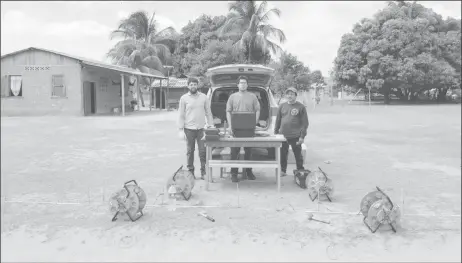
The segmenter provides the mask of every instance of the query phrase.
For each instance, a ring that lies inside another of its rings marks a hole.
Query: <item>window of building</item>
[[[66,88],[64,82],[64,76],[62,75],[53,75],[52,78],[52,97],[66,97]]]
[[[8,75],[10,76],[5,76],[2,80],[1,93],[1,97],[22,97],[22,76],[18,75]]]

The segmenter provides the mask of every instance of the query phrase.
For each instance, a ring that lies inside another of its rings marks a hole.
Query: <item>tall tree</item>
[[[159,31],[157,23],[155,19],[155,12],[150,17],[147,12],[141,11],[130,14],[128,18],[121,20],[117,29],[111,32],[110,39],[119,38],[123,38],[106,54],[112,59],[115,64],[128,66],[146,73],[152,72],[152,70],[161,72],[165,72],[163,65],[167,65],[171,64],[171,53],[174,51],[178,35],[171,26]]]
[[[259,5],[254,1],[236,1],[229,4],[229,9],[230,13],[226,22],[221,29],[221,34],[229,33],[236,25],[245,30],[244,31],[240,39],[235,45],[235,47],[244,51],[248,63],[260,62],[262,61],[256,61],[254,54],[259,52],[265,54],[270,51],[277,55],[283,49],[275,42],[269,38],[274,37],[278,42],[283,43],[286,41],[286,37],[283,31],[273,26],[269,23],[271,14],[279,17],[281,13],[280,9],[274,8],[268,10],[268,5],[267,1],[262,1]]]
[[[278,61],[274,61],[268,66],[275,69],[275,75],[270,87],[275,94],[281,99],[284,93],[287,88],[292,86],[299,90],[306,90],[310,87],[311,83],[310,69],[306,66],[295,56],[287,52],[283,52],[280,57]]]
[[[323,76],[321,71],[319,70],[314,70],[311,74],[311,80],[313,84],[321,85],[325,85],[326,84]]]
[[[235,31],[225,35],[219,35],[219,29],[226,20],[226,16],[219,16],[211,17],[206,15],[202,15],[182,28],[177,48],[173,56],[174,74],[178,76],[182,74],[203,78],[206,71],[209,68],[226,64],[240,63],[244,62],[239,57],[237,50],[234,50],[233,45],[237,40]],[[209,84],[201,81],[200,85],[204,84],[205,89]]]
[[[385,103],[389,103],[389,94],[392,93],[404,100],[416,98],[417,93],[437,87],[443,97],[449,87],[460,85],[460,65],[461,33],[460,20],[449,18],[445,20],[433,11],[415,2],[411,3],[400,1],[398,3],[389,1],[385,8],[374,15],[373,19],[363,19],[354,26],[352,33],[345,34],[342,38],[334,64],[335,78],[338,83],[356,88],[364,88],[382,93],[385,98]]]
[[[111,58],[113,63],[130,67],[144,73],[151,73],[163,75],[165,72],[164,65],[171,65],[171,52],[175,50],[176,40],[178,35],[171,26],[159,31],[157,23],[155,19],[155,12],[150,17],[147,12],[141,11],[130,14],[128,18],[121,20],[117,29],[111,32],[110,38],[122,38],[106,55]],[[150,86],[152,81],[148,78],[142,78],[141,84]],[[138,91],[142,96],[142,90],[138,84]],[[144,100],[142,99],[142,104],[144,107]]]

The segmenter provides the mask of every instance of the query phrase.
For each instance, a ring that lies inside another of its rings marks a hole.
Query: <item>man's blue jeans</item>
[[[202,139],[204,135],[204,130],[202,129],[186,129],[185,127],[184,132],[186,136],[187,146],[187,169],[192,172],[194,173],[194,160],[195,144],[197,143],[199,155],[199,157],[201,164],[201,175],[205,174],[206,156],[206,150],[204,142]]]

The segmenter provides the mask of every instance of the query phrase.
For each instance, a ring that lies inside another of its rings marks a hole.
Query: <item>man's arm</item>
[[[282,112],[281,107],[282,109],[282,105],[280,105],[278,109],[275,125],[274,132],[274,134],[279,134],[280,125],[281,125]]]
[[[301,120],[302,128],[300,136],[303,140],[304,139],[307,133],[307,131],[309,124],[306,108],[307,107],[301,106],[302,110],[300,112],[300,116]]]
[[[256,114],[256,122],[258,126],[260,114],[260,104],[257,97],[255,95],[254,98],[254,107]]]
[[[178,125],[179,129],[184,129],[185,115],[185,104],[183,95],[180,99],[179,104],[179,114]]]
[[[228,123],[228,126],[230,130],[232,126],[231,117],[232,108],[233,100],[233,96],[231,95],[228,99],[226,106],[226,115]]]
[[[205,109],[205,113],[208,126],[214,126],[212,113],[211,111],[211,107],[210,103],[208,99],[205,94],[205,105],[204,103]]]

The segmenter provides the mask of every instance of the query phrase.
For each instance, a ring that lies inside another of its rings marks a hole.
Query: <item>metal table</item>
[[[280,175],[281,171],[280,166],[280,149],[286,140],[282,135],[277,135],[275,136],[243,138],[227,137],[220,137],[220,139],[216,141],[205,141],[206,151],[206,164],[207,168],[206,183],[206,190],[209,190],[209,184],[212,178],[212,167],[228,168],[230,167],[243,168],[275,168],[277,184],[277,189],[280,193]],[[212,147],[245,147],[268,148],[275,148],[275,160],[265,160],[261,161],[255,160],[212,160]]]

